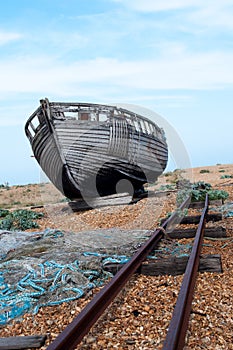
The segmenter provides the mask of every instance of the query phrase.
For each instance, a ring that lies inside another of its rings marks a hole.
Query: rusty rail
[[[195,286],[199,263],[199,259],[203,240],[206,218],[208,211],[208,195],[206,195],[205,204],[198,227],[195,238],[192,250],[188,262],[179,294],[177,300],[173,313],[166,338],[163,346],[163,350],[182,350],[185,344],[185,338],[188,327],[194,290]]]
[[[174,212],[171,217],[166,220],[161,227],[155,230],[153,234],[149,239],[118,272],[110,281],[106,286],[102,288],[100,292],[95,295],[94,297],[80,313],[47,348],[47,350],[73,350],[80,342],[94,324],[122,289],[126,283],[137,269],[139,268],[141,264],[146,258],[151,251],[164,235],[164,231],[167,225],[175,219],[178,214]],[[180,210],[184,209],[188,204],[191,198],[187,198],[178,209]]]

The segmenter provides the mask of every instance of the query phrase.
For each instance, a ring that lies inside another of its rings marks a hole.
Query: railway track
[[[135,254],[117,273],[106,286],[102,288],[100,292],[96,294],[92,300],[64,330],[47,348],[47,350],[60,350],[64,349],[69,350],[74,349],[81,342],[84,337],[114,299],[123,288],[132,275],[136,272],[143,262],[158,243],[166,234],[166,228],[180,221],[180,211],[188,207],[190,199],[188,198],[182,204],[177,211],[173,213],[171,217],[167,219],[163,222],[162,226],[155,230],[150,238]],[[205,204],[199,222],[190,256],[187,264],[182,283],[168,331],[163,346],[163,350],[168,350],[183,349],[185,342],[185,338],[188,327],[195,284],[199,264],[201,248],[204,235],[205,225],[207,219],[208,207],[208,196],[206,196]]]

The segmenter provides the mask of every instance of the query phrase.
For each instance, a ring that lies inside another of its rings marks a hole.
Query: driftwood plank
[[[192,202],[189,204],[189,208],[204,208],[205,202],[203,201],[199,202]],[[209,201],[209,205],[210,207],[213,206],[220,206],[222,205],[224,201],[221,199],[219,200],[213,200]]]
[[[0,338],[0,350],[16,350],[34,348],[39,348],[43,346],[47,337],[46,335],[33,335],[31,336],[22,336],[12,337]]]
[[[125,194],[123,193],[121,194],[102,197],[95,199],[90,199],[88,204],[84,201],[80,199],[80,200],[69,202],[68,204],[74,213],[75,212],[100,207],[108,206],[123,205],[127,205],[131,202],[132,198],[129,194]]]
[[[176,229],[169,233],[168,231],[168,234],[169,238],[181,239],[184,238],[194,238],[196,234],[196,229],[194,228],[190,228],[192,229]],[[204,237],[219,238],[227,237],[226,230],[224,227],[221,226],[217,227],[205,228],[205,230]]]
[[[170,224],[172,225],[179,224],[177,223],[184,224],[198,224],[200,220],[200,215],[196,215],[192,216],[184,216],[180,221],[179,217],[174,219],[174,221]],[[217,221],[221,221],[223,218],[221,213],[216,213],[214,214],[207,214],[206,222],[207,220],[207,222],[211,221],[215,222]],[[161,224],[162,224],[168,219],[166,218],[162,218],[161,220]]]
[[[200,216],[199,215],[197,216],[186,216],[182,219],[181,224],[198,224],[200,220]],[[221,221],[222,219],[222,215],[221,213],[217,213],[215,214],[208,214],[206,220],[207,222],[211,221],[215,222],[216,221]]]
[[[144,275],[156,276],[161,275],[179,275],[184,273],[188,260],[189,256],[185,256],[181,257],[175,257],[153,260],[148,260],[142,264],[138,271],[140,273]],[[199,272],[215,272],[222,273],[221,255],[204,255],[200,257]],[[103,267],[108,271],[114,274],[124,265],[122,264],[108,264],[110,265]]]
[[[146,275],[154,276],[163,275],[179,275],[184,273],[189,257],[172,257],[174,258],[159,259],[155,262],[151,262],[145,263],[141,265],[140,273]],[[200,257],[199,272],[215,272],[222,273],[221,255],[206,255]]]

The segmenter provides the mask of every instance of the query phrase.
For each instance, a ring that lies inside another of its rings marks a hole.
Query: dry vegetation
[[[14,186],[3,185],[0,189],[0,208],[4,208],[6,209],[10,208],[14,209],[21,208],[26,208],[28,207],[42,205],[46,203],[57,203],[66,199],[50,184],[41,183],[41,184],[18,185]]]
[[[166,276],[156,277],[134,276],[125,289],[77,349],[162,349],[162,345],[183,276]],[[161,206],[161,200],[153,198],[143,200],[133,206],[113,207],[103,208],[77,213],[72,213],[63,197],[49,185],[27,185],[0,189],[0,207],[5,208],[27,207],[44,204],[44,209],[36,209],[44,212],[45,217],[37,221],[42,229],[47,227],[68,230],[76,232],[90,228],[107,228],[117,226],[130,228],[135,227],[149,229],[157,227],[159,223],[159,219],[175,208],[175,194],[172,193],[165,198]],[[223,274],[211,273],[199,274],[195,294],[186,345],[186,349],[196,349],[229,350],[233,349],[233,306],[232,302],[233,286],[233,278],[232,274],[233,264],[232,252],[233,248],[233,218],[228,218],[213,225],[222,225],[227,229],[228,240],[204,240],[203,253],[214,254],[221,254],[223,267]],[[48,334],[47,344],[59,334],[64,328],[80,311],[97,290],[92,292],[83,299],[53,307],[41,308],[37,315],[25,314],[23,319],[0,329],[0,336],[19,335]],[[224,175],[233,176],[233,165],[217,165],[219,166],[194,168],[192,172],[183,172],[181,176],[188,177],[192,182],[201,181],[210,183],[214,188],[228,191],[229,195],[228,202],[233,202],[233,179],[230,177],[220,178]],[[162,185],[173,184],[177,179],[178,171],[161,176],[158,183],[149,189],[158,188]]]

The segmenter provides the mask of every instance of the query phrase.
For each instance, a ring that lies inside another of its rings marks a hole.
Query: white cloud
[[[0,31],[0,45],[4,45],[10,42],[21,39],[22,37],[23,36],[19,33],[7,32]]]
[[[233,12],[231,6],[233,5],[227,2],[229,1],[222,1],[224,2],[218,1],[220,2],[215,2],[210,6],[202,6],[191,13],[188,14],[186,18],[191,22],[199,26],[207,28],[214,28],[233,29]]]
[[[32,43],[35,42],[39,47],[43,47],[44,43],[44,35],[46,35],[47,44],[49,45],[49,48],[46,48],[47,51],[50,48],[55,49],[58,53],[63,54],[65,50],[66,51],[70,50],[79,49],[84,47],[88,44],[89,40],[89,38],[85,35],[80,34],[79,32],[71,31],[66,32],[60,31],[52,31],[40,36],[32,34],[29,38],[29,39]]]
[[[115,2],[120,3],[127,8],[134,11],[142,13],[151,13],[180,10],[185,10],[185,12],[180,12],[177,15],[180,21],[187,24],[188,22],[194,24],[199,25],[203,28],[209,27],[214,28],[233,28],[233,21],[232,0],[208,0],[204,1],[200,0],[166,0],[168,1],[160,0],[112,0]],[[179,23],[176,23],[176,29],[178,25],[179,27]],[[193,32],[197,30],[196,28],[193,28]]]
[[[0,72],[1,80],[5,82],[0,87],[0,93],[37,93],[50,94],[77,95],[77,91],[89,91],[95,94],[100,89],[109,95],[109,90],[114,89],[114,96],[117,92],[122,94],[122,88],[145,89],[146,91],[164,89],[171,89],[175,90],[184,89],[212,89],[221,88],[229,84],[233,84],[233,72],[232,68],[233,52],[227,53],[218,52],[189,54],[185,52],[179,52],[176,54],[165,54],[159,58],[138,61],[134,60],[123,60],[108,58],[98,58],[91,60],[76,61],[69,64],[62,63],[51,57],[34,57],[17,59],[17,60],[0,61]]]
[[[121,3],[124,5],[137,11],[144,12],[155,12],[171,10],[186,8],[191,7],[198,7],[203,5],[203,0],[166,0],[168,1],[160,0],[155,0],[157,1],[151,0],[113,0],[116,2]],[[205,5],[207,3],[205,2],[204,2]]]

